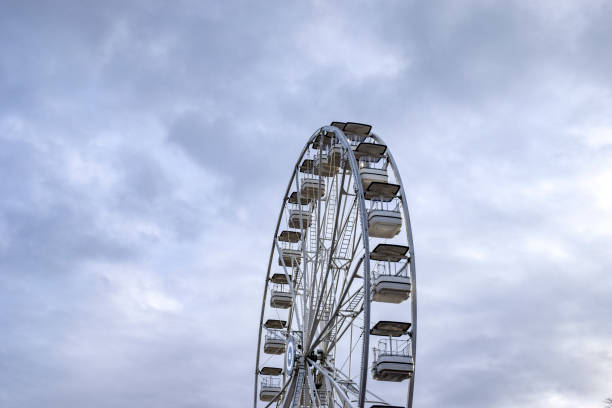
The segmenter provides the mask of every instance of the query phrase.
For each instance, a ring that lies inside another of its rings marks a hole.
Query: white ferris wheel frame
[[[363,408],[366,402],[366,393],[371,393],[367,390],[369,346],[369,340],[370,316],[371,292],[370,255],[367,212],[362,182],[357,159],[346,136],[342,130],[334,126],[323,126],[313,133],[305,145],[297,161],[286,189],[274,234],[274,239],[270,253],[260,317],[255,372],[254,397],[254,408],[257,408],[258,401],[257,396],[263,324],[273,259],[275,251],[280,251],[277,239],[288,197],[294,182],[297,188],[298,202],[301,202],[299,183],[300,164],[316,137],[322,138],[328,132],[334,133],[346,154],[346,158],[350,167],[354,185],[357,191],[357,205],[363,239],[361,243],[364,253],[362,258],[357,262],[356,271],[363,263],[363,325],[364,323],[358,400],[356,406],[350,400],[340,385],[332,378],[328,372],[315,361],[304,361],[304,367],[295,368],[276,397],[264,407],[271,407],[287,389],[302,370],[308,371],[308,366],[320,372],[333,387],[344,401],[347,407],[356,407]],[[411,353],[416,368],[417,314],[416,272],[412,231],[405,191],[397,165],[389,148],[385,152],[399,188],[398,197],[400,197],[409,254],[409,267],[411,283],[410,303],[411,315]],[[414,373],[408,383],[406,407],[412,408],[414,389]],[[289,322],[295,314],[298,327],[302,326],[301,317],[295,312],[296,302],[290,309]],[[368,136],[380,144],[386,145],[379,135],[370,132]],[[288,284],[294,303],[296,298],[292,284]],[[283,261],[283,272],[290,283],[290,279]],[[312,382],[312,377],[304,373],[305,381]],[[297,401],[292,401],[288,406],[297,406]],[[330,330],[327,326],[318,336]],[[342,305],[338,304],[334,314],[338,312]],[[304,260],[306,247],[302,245]],[[318,212],[322,211],[319,198]],[[289,396],[285,396],[285,401],[289,401]],[[319,171],[319,183],[322,178]],[[312,332],[316,327],[313,323]],[[306,338],[307,342],[313,340]],[[332,322],[330,317],[328,324]]]

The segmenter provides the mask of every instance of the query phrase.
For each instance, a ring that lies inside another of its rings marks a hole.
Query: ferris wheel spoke
[[[382,403],[386,405],[392,405],[383,398],[377,395],[368,389],[365,389],[366,393],[373,397],[377,399],[376,403]],[[340,369],[335,368],[337,369],[334,371],[338,374],[351,384],[355,386],[355,390],[356,388],[356,383],[345,373]]]
[[[348,248],[352,239],[352,236],[355,230],[357,213],[357,197],[353,195],[352,203],[346,216],[346,218],[343,218],[341,227],[338,236],[339,245],[338,245],[331,256],[335,258],[345,259],[346,257]],[[342,218],[345,215],[343,211]]]
[[[349,275],[348,270],[343,270],[345,271],[344,276],[342,280],[342,285],[339,291],[340,295],[338,300],[338,304],[342,304],[354,279],[357,275],[358,267],[359,269],[360,264],[358,264],[358,266],[354,269],[353,273]]]
[[[352,282],[358,271],[361,263],[360,261],[356,266],[349,280],[349,284],[344,288],[344,290],[340,296],[335,310],[332,316],[338,316],[346,296],[350,287],[350,283]],[[327,323],[322,329],[319,333],[316,338],[307,349],[310,352],[322,341],[324,333],[326,333],[333,321],[330,319]]]
[[[316,238],[315,243],[315,248],[311,248],[315,251],[315,259],[311,266],[311,282],[314,282],[316,278],[316,274],[319,267],[319,259],[322,246],[321,245],[320,233],[321,205],[321,184],[322,182],[320,174],[320,165],[319,167],[319,171],[317,195],[317,204],[316,208],[317,210],[315,224],[315,230]],[[308,346],[311,340],[309,333],[311,332],[311,328],[314,323],[313,308],[313,304],[315,297],[315,290],[317,285],[311,283],[310,287],[308,311],[308,319],[306,323],[307,332],[305,334],[306,347]]]
[[[264,408],[270,408],[274,403],[278,403],[281,397],[290,383],[290,381],[287,381],[283,386],[281,389],[273,398],[268,404],[266,404]]]
[[[316,227],[315,231],[316,237],[315,244],[315,257],[314,262],[311,267],[312,271],[312,281],[310,294],[309,309],[308,315],[309,317],[306,327],[307,331],[306,335],[306,348],[311,342],[313,329],[316,325],[318,320],[317,315],[317,311],[315,308],[315,297],[317,306],[321,293],[321,280],[318,285],[314,284],[315,280],[320,269],[320,264],[324,258],[324,248],[321,237],[321,233],[325,231],[322,224],[327,218],[325,212],[321,218],[322,207],[321,203],[323,194],[321,193],[323,182],[321,172],[322,165],[316,167],[318,172],[317,177],[318,186],[317,190],[316,221],[315,223]],[[319,143],[318,150],[319,157],[321,157],[323,143]],[[329,192],[327,192],[326,199],[326,208],[329,201]],[[333,182],[326,186],[331,190]]]
[[[335,340],[331,342],[330,346],[334,346],[335,347],[338,342],[343,338],[345,333],[347,332],[349,328],[353,327],[353,324],[357,318],[358,315],[353,315],[346,325],[342,328],[339,335],[337,336]],[[365,332],[362,329],[361,333],[355,342],[349,341],[350,352],[349,354],[352,354],[353,350],[359,345],[359,341]],[[350,355],[347,357],[347,361],[350,361],[352,357]]]
[[[341,321],[338,323],[338,327],[339,327],[337,336],[332,340],[328,346],[331,347],[335,346],[340,341],[356,319],[359,315],[363,309],[362,305],[361,308],[354,314],[350,317],[350,320],[346,321],[347,317],[343,317]]]
[[[321,337],[325,337],[332,329],[332,327],[336,327],[336,334],[334,338],[330,339],[327,347],[330,348],[334,347],[337,342],[341,339],[344,332],[352,322],[361,312],[363,308],[361,292],[361,289],[358,289],[344,302],[334,315],[330,316],[330,326],[323,329],[320,334]],[[347,327],[343,326],[348,316],[351,318]]]
[[[310,363],[319,371],[334,388],[338,394],[347,405],[349,407],[353,407],[353,405],[347,394],[345,389],[343,385],[338,383],[333,377],[333,374],[326,369],[322,367],[319,363],[311,361]]]
[[[346,272],[344,276],[341,288],[341,293],[344,294],[349,290],[353,282],[355,277],[358,277],[358,273],[363,262],[364,261],[363,256],[359,257],[355,256],[355,253],[353,252],[345,267],[343,268]],[[351,266],[353,271],[351,274],[347,273],[351,270]],[[352,265],[355,264],[355,266]]]
[[[359,245],[363,236],[363,234],[359,234],[359,236],[355,238],[355,240],[353,248],[351,254],[351,259],[354,259],[356,255],[358,250],[360,249]]]
[[[312,403],[312,404],[316,404],[317,407],[321,407],[321,402],[317,393],[312,371],[309,366],[306,371],[306,379],[308,384],[309,396]]]
[[[320,283],[318,292],[319,294],[316,305],[314,309],[314,314],[315,318],[310,329],[309,339],[313,336],[322,314],[323,310],[328,307],[330,295],[331,295],[334,285],[330,287],[329,291],[326,290],[329,275],[332,270],[333,257],[331,256],[335,251],[337,242],[335,239],[337,231],[339,212],[337,208],[342,201],[342,188],[336,196],[336,201],[334,204],[336,207],[333,219],[333,227],[331,235],[332,242],[329,250],[330,254],[327,261],[327,265],[324,276]],[[330,190],[335,187],[338,188],[335,182],[338,176],[334,177],[334,182],[330,183]],[[327,208],[325,219],[328,220],[330,208]],[[332,282],[335,282],[336,271],[333,271]],[[341,186],[344,182],[345,174],[343,172]],[[328,198],[327,204],[329,206],[331,199]],[[330,198],[332,193],[327,193]],[[330,226],[326,224],[326,230]]]
[[[333,322],[337,318],[337,314],[334,309],[336,306],[338,290],[337,286],[338,284],[338,276],[340,272],[340,269],[335,269],[333,273],[332,280],[332,284],[329,289],[329,290],[324,293],[325,299],[323,303],[328,310],[329,308],[329,316],[327,316],[327,321]],[[335,311],[332,314],[332,308]],[[322,334],[325,335],[325,333]]]
[[[324,217],[320,220],[321,224],[321,228],[322,234],[325,240],[330,239],[333,241],[333,236],[327,238],[329,230],[332,226],[330,222],[332,218],[335,218],[336,209],[336,205],[338,200],[338,191],[337,176],[334,176],[328,184],[325,196],[326,197],[324,211]],[[334,216],[332,217],[330,215],[330,214]]]
[[[330,270],[328,267],[322,282],[321,286],[318,292],[317,302],[315,308],[313,309],[314,313],[314,318],[313,318],[309,333],[309,338],[312,338],[314,335],[317,327],[322,316],[323,311],[321,307],[325,308],[328,307],[327,296],[325,296],[326,291],[323,290],[326,286]],[[325,301],[322,300],[325,299]],[[331,315],[330,318],[331,321]]]

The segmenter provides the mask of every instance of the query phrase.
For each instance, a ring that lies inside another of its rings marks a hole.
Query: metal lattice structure
[[[417,325],[416,282],[412,235],[406,196],[396,162],[384,141],[371,131],[371,126],[357,123],[334,122],[329,126],[320,127],[309,139],[297,160],[284,196],[274,235],[265,282],[258,337],[253,407],[383,407],[412,407]]]

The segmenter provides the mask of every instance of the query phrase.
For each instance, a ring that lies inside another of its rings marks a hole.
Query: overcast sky
[[[419,344],[414,408],[601,407],[612,391],[612,3],[604,1],[550,1],[356,1],[352,2],[156,1],[2,1],[0,12],[0,406],[8,408],[245,407],[251,402],[259,307],[274,224],[293,163],[312,131],[333,120],[367,122],[388,142],[403,176],[412,218],[419,292]]]

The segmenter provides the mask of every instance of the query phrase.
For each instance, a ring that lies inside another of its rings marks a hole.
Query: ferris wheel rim
[[[412,349],[413,363],[416,368],[417,325],[417,296],[416,273],[416,268],[412,228],[406,196],[401,176],[392,152],[389,150],[387,153],[390,163],[397,181],[400,186],[400,195],[402,202],[402,208],[404,215],[404,221],[406,228],[407,241],[409,245],[410,263],[410,275],[412,280],[411,307],[412,337],[411,345]],[[407,407],[411,408],[414,394],[414,389],[416,369],[409,384]],[[386,144],[382,138],[375,133],[372,133],[372,137],[383,144]]]
[[[254,395],[254,407],[257,407],[257,394],[263,323],[266,306],[267,295],[275,250],[279,251],[277,239],[288,197],[294,182],[296,182],[298,198],[300,193],[299,182],[300,164],[316,137],[328,132],[334,133],[339,141],[347,152],[347,160],[350,165],[354,185],[357,190],[358,210],[363,238],[361,242],[364,252],[358,264],[363,263],[363,290],[364,294],[363,311],[364,332],[362,346],[358,406],[363,408],[367,391],[368,352],[370,333],[364,329],[370,327],[371,282],[370,255],[367,213],[362,182],[356,157],[346,136],[342,130],[334,126],[323,126],[313,133],[306,143],[293,168],[289,182],[286,189],[274,234],[274,241],[270,253],[265,283],[260,317],[257,350]],[[406,198],[400,174],[395,161],[390,151],[386,152],[397,183],[400,185],[400,193],[404,222],[410,254],[410,276],[416,284],[416,273],[414,265],[414,250],[411,226]],[[416,287],[414,283],[411,296],[411,318],[413,326],[412,349],[412,357],[416,357]],[[292,378],[297,374],[298,370],[294,369],[292,374],[285,383],[281,392],[266,407],[271,406],[280,396],[290,383]],[[411,408],[414,383],[414,377],[409,381],[407,406]],[[384,141],[377,134],[369,133],[371,137],[384,145]],[[309,363],[305,361],[304,366],[306,369]],[[305,245],[301,247],[305,254]],[[319,180],[322,178],[319,169]],[[290,315],[289,321],[292,317],[293,311]],[[294,310],[295,305],[289,310]]]

